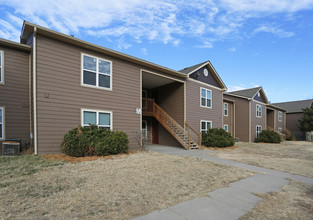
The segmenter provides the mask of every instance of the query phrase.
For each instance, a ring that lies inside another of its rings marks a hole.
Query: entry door
[[[152,143],[155,144],[159,144],[159,140],[158,129],[159,124],[158,123],[155,119],[153,119],[152,128]]]

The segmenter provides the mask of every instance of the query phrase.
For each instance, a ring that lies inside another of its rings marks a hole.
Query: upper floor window
[[[0,107],[0,139],[3,139],[4,137],[4,109]]]
[[[201,92],[201,105],[202,107],[206,107],[211,108],[212,106],[212,91],[208,89],[200,88]]]
[[[256,106],[256,116],[261,118],[262,116],[262,106],[258,104]]]
[[[3,83],[3,71],[4,73],[3,68],[3,51],[0,51],[0,83]]]
[[[201,125],[200,129],[201,127],[200,131],[202,134],[202,132],[206,132],[208,130],[212,128],[212,121],[201,120],[200,124],[201,123],[200,127]]]
[[[256,125],[256,137],[258,138],[262,130],[262,126],[258,125]]]
[[[97,125],[98,127],[102,127],[113,130],[112,129],[112,112],[105,111],[89,110],[82,110],[82,126],[89,126],[90,124],[95,125]]]
[[[278,121],[280,121],[281,123],[283,116],[281,111],[280,111],[278,111]]]
[[[85,85],[97,87],[107,89],[111,89],[112,87],[112,62],[110,61],[91,56],[83,54],[82,57],[82,81],[83,85]]]
[[[228,103],[224,103],[224,116],[228,116]]]

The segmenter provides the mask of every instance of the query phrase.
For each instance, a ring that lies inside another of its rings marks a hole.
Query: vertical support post
[[[190,149],[191,142],[191,138],[190,131],[188,133],[188,141],[189,145],[188,143],[188,149]]]

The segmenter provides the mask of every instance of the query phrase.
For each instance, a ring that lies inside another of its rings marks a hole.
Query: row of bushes
[[[259,135],[260,136],[255,139],[255,142],[260,143],[258,142],[271,143],[280,143],[281,141],[281,136],[276,132],[272,130],[262,130]]]
[[[89,125],[91,126],[83,127],[79,126],[69,131],[65,135],[61,147],[62,152],[70,156],[78,157],[89,156],[104,156],[113,154],[126,153],[128,150],[128,143],[129,145],[128,137],[126,133],[121,131],[113,131],[93,125]]]

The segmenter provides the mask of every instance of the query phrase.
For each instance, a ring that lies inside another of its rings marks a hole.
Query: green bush
[[[67,155],[76,157],[91,156],[95,155],[102,156],[113,154],[119,154],[117,153],[127,152],[128,148],[128,137],[125,132],[119,131],[113,131],[93,125],[89,125],[91,126],[83,127],[79,126],[67,132],[64,136],[63,141],[61,145],[61,151]]]
[[[256,142],[273,143],[279,143],[281,142],[281,138],[279,134],[272,130],[263,130],[259,135],[259,137],[255,140]]]
[[[225,131],[224,129],[220,128],[212,128],[214,129],[210,129],[205,132],[202,133],[202,144],[208,147],[218,147],[220,148],[232,146],[235,144],[235,141],[231,134]]]
[[[285,136],[285,139],[288,141],[295,141],[296,139],[295,135],[287,129],[283,129],[282,132]]]

